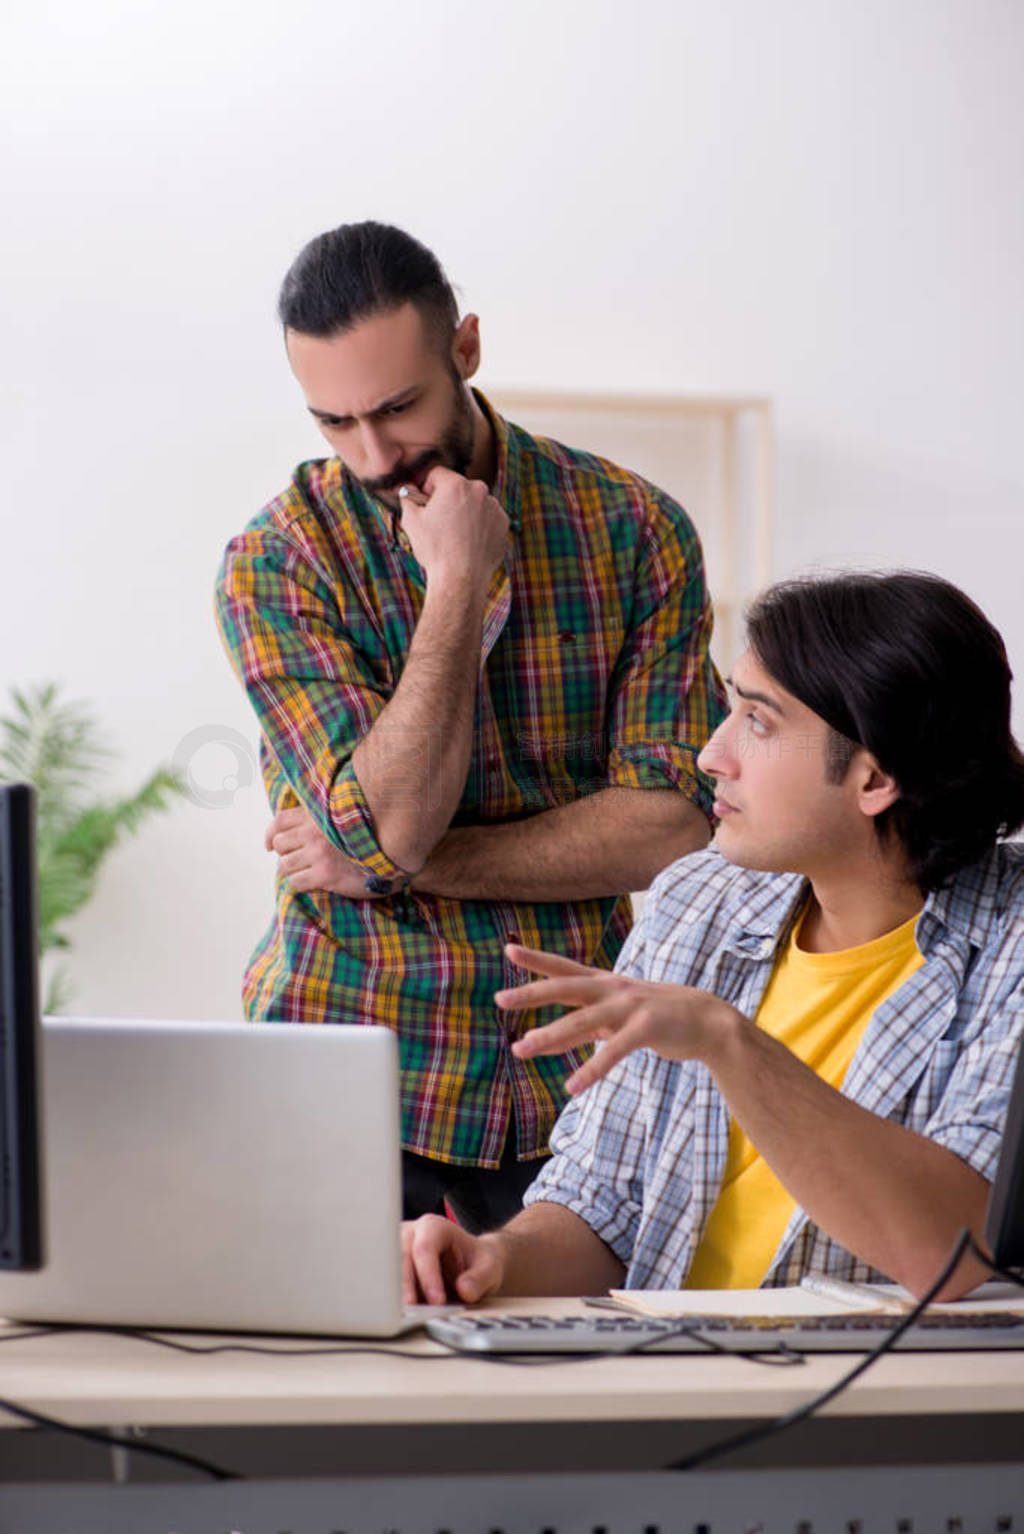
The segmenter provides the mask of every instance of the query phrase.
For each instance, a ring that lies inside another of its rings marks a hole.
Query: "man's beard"
[[[388,475],[359,481],[363,488],[393,505],[398,505],[397,489],[404,484],[415,483],[429,470],[439,466],[447,468],[461,475],[466,475],[472,461],[475,442],[474,423],[468,388],[453,368],[453,404],[451,417],[437,445],[424,451],[411,460],[402,462]]]

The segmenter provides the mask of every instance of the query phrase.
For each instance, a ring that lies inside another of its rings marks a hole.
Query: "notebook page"
[[[751,1316],[763,1319],[787,1319],[851,1314],[851,1310],[870,1311],[902,1310],[901,1306],[893,1305],[891,1295],[876,1299],[869,1295],[861,1303],[852,1304],[847,1300],[819,1295],[797,1286],[766,1289],[672,1290],[610,1290],[612,1297],[620,1304],[638,1313],[663,1318],[699,1315],[725,1318]]]
[[[897,1284],[852,1284],[815,1275],[818,1284],[762,1289],[694,1290],[610,1290],[610,1294],[622,1307],[641,1314],[663,1318],[702,1315],[721,1317],[753,1316],[763,1319],[785,1319],[847,1315],[854,1311],[866,1314],[903,1314],[914,1305],[914,1296]],[[1006,1282],[985,1283],[964,1299],[933,1305],[929,1310],[967,1315],[999,1312],[1024,1313],[1024,1289]]]

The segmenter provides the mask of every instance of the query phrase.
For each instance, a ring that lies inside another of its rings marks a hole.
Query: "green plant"
[[[40,955],[71,946],[63,926],[93,895],[101,865],[109,852],[124,836],[136,833],[149,815],[167,808],[170,799],[184,790],[178,774],[169,768],[158,768],[135,793],[125,798],[97,798],[96,789],[116,755],[102,740],[99,723],[85,704],[61,699],[57,685],[49,683],[22,690],[12,688],[10,713],[0,718],[0,779],[32,783],[36,790]],[[50,1013],[65,1009],[70,994],[65,973],[59,969],[50,979],[43,1008]]]

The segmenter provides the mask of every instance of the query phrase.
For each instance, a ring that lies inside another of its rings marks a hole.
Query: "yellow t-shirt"
[[[876,1008],[924,962],[913,937],[917,916],[879,938],[850,949],[825,953],[809,953],[798,947],[800,921],[778,960],[755,1020],[758,1026],[781,1042],[831,1086],[839,1088],[866,1027]],[[683,1287],[692,1288],[755,1288],[762,1281],[794,1208],[794,1201],[737,1123],[732,1121],[723,1183]]]

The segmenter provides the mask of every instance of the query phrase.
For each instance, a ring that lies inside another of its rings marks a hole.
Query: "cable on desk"
[[[26,1325],[18,1331],[9,1330],[6,1325],[0,1335],[0,1344],[4,1343],[31,1340],[60,1333],[68,1329],[64,1324]]]
[[[191,1355],[210,1356],[227,1353],[237,1353],[286,1358],[300,1358],[324,1356],[375,1355],[418,1361],[435,1361],[447,1355],[426,1353],[382,1345],[334,1343],[322,1345],[275,1346],[252,1343],[194,1343],[167,1336],[154,1329],[111,1324],[99,1325],[69,1325],[52,1329],[117,1336],[144,1342],[173,1351]]]
[[[515,1367],[536,1367],[641,1356],[661,1356],[678,1359],[679,1354],[660,1349],[659,1344],[672,1337],[687,1336],[698,1342],[709,1352],[772,1367],[802,1365],[806,1364],[806,1356],[784,1344],[774,1344],[769,1347],[744,1349],[727,1348],[703,1331],[688,1319],[677,1326],[661,1331],[654,1337],[645,1337],[625,1348],[607,1348],[584,1352],[554,1352],[549,1354],[473,1353],[459,1350],[453,1344],[451,1356]]]
[[[203,1355],[231,1352],[298,1357],[343,1353],[377,1354],[408,1359],[440,1360],[447,1354],[427,1354],[384,1347],[335,1345],[324,1347],[273,1347],[256,1344],[193,1344],[162,1336],[146,1329],[108,1325],[54,1324],[24,1329],[0,1335],[0,1343],[27,1340],[71,1332],[113,1335],[150,1343],[178,1352]],[[217,1481],[245,1479],[240,1474],[193,1455],[146,1441],[79,1426],[0,1397],[0,1409],[36,1427],[59,1432],[107,1447],[147,1454],[197,1470]]]
[[[944,1266],[927,1291],[891,1332],[834,1384],[801,1406],[767,1423],[731,1436],[668,1465],[665,1469],[683,1471],[691,1470],[721,1456],[765,1439],[807,1418],[840,1394],[882,1356],[891,1350],[900,1337],[915,1323],[952,1275],[968,1248],[975,1250],[970,1230],[963,1228]],[[982,1258],[991,1268],[990,1260]]]
[[[656,1350],[656,1344],[668,1336],[691,1335],[709,1351],[772,1366],[804,1365],[806,1356],[783,1345],[761,1349],[739,1350],[725,1347],[687,1321],[655,1338],[642,1338],[626,1349],[598,1349],[583,1353],[555,1353],[543,1355],[475,1355],[439,1344],[446,1351],[431,1353],[360,1343],[332,1343],[328,1345],[270,1346],[253,1343],[195,1343],[164,1335],[155,1329],[107,1324],[54,1323],[13,1333],[0,1334],[0,1343],[30,1339],[69,1332],[118,1336],[190,1355],[209,1356],[230,1352],[263,1356],[300,1358],[322,1356],[371,1355],[425,1362],[436,1362],[454,1358],[470,1362],[502,1363],[520,1367],[540,1367],[648,1354]]]
[[[954,1272],[967,1249],[995,1275],[1024,1288],[1024,1277],[998,1265],[978,1247],[968,1229],[961,1230],[949,1258],[928,1291],[886,1337],[833,1385],[797,1409],[770,1422],[722,1440],[669,1465],[667,1469],[686,1471],[773,1435],[809,1417],[837,1396],[895,1345],[899,1338],[914,1324]],[[210,1355],[231,1352],[280,1357],[336,1356],[348,1354],[389,1356],[418,1361],[434,1361],[456,1357],[468,1362],[481,1361],[466,1353],[425,1353],[385,1346],[332,1344],[328,1346],[273,1347],[250,1343],[195,1344],[168,1337],[147,1329],[112,1326],[81,1326],[71,1324],[42,1326],[0,1335],[0,1344],[69,1332],[89,1332],[120,1336],[192,1355]],[[0,1409],[37,1427],[61,1432],[99,1444],[147,1454],[196,1469],[218,1481],[244,1479],[240,1475],[193,1455],[146,1442],[71,1424],[0,1398]],[[491,1354],[484,1361],[520,1367],[538,1367],[650,1353],[651,1342],[644,1338],[629,1349],[581,1354],[561,1354],[536,1357]],[[678,1334],[691,1333],[713,1351],[763,1364],[803,1364],[806,1355],[785,1349],[735,1353],[689,1325],[678,1327]]]

